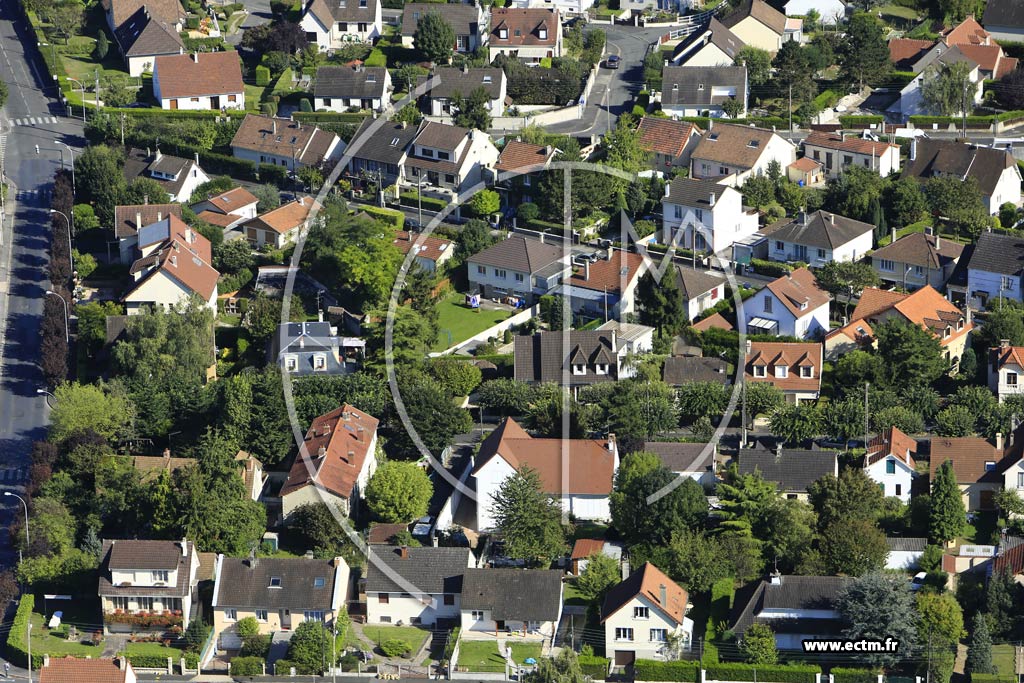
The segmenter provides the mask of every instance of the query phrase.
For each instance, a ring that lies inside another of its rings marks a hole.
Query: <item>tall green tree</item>
[[[649,439],[660,432],[669,430],[678,426],[678,414],[672,389],[662,381],[643,381],[639,379],[628,379],[617,382],[607,400],[606,413],[611,428],[616,434]]]
[[[829,573],[856,576],[883,570],[889,551],[885,535],[871,520],[853,518],[841,518],[832,522],[822,531],[820,542],[821,554]]]
[[[932,681],[948,681],[952,673],[957,645],[964,634],[962,609],[954,596],[950,593],[938,593],[922,591],[916,595],[916,604],[918,616],[917,630],[925,649],[925,673]]]
[[[626,455],[616,475],[614,489],[610,498],[611,515],[615,528],[627,539],[633,542],[667,543],[675,529],[698,528],[706,518],[707,506],[702,487],[694,480],[687,478],[680,482],[674,474],[664,466],[656,455],[646,452],[637,452]],[[653,502],[648,502],[649,498],[664,491],[671,485],[672,489]]]
[[[721,538],[709,535],[701,530],[681,529],[672,533],[671,540],[668,544],[668,565],[666,569],[670,576],[690,591],[705,592],[709,591],[715,582],[736,575],[735,568],[730,566],[730,559]]]
[[[975,84],[971,81],[972,64],[965,61],[959,61],[947,64],[933,64],[926,69],[920,86],[922,100],[932,113],[943,116],[959,115],[967,107],[973,105]]]
[[[587,600],[593,603],[599,603],[609,589],[621,581],[621,572],[618,561],[611,557],[602,553],[596,553],[587,558],[587,563],[576,582],[576,588]]]
[[[991,632],[993,638],[1002,640],[1012,636],[1020,617],[1020,586],[1015,582],[1011,572],[1006,567],[1001,570],[993,572],[988,584],[985,597],[985,607]]]
[[[441,64],[446,64],[450,61],[452,52],[455,48],[456,38],[454,30],[449,22],[445,20],[441,11],[429,12],[420,17],[413,38],[413,44],[429,61]]]
[[[890,577],[881,573],[871,573],[854,580],[845,586],[837,598],[837,609],[848,625],[842,635],[850,639],[866,639],[883,641],[887,638],[896,639],[900,645],[900,653],[873,653],[859,655],[859,661],[876,666],[893,666],[905,657],[905,653],[913,651],[918,639],[914,598],[907,581],[901,577]]]
[[[965,668],[967,673],[990,674],[996,673],[992,658],[992,640],[989,628],[987,615],[979,610],[975,614],[972,620],[972,626],[968,646],[968,651]]]
[[[83,385],[75,382],[60,385],[54,389],[55,401],[50,417],[50,439],[57,444],[79,431],[90,430],[107,439],[116,440],[130,435],[133,431],[134,409],[131,403],[123,396],[107,391],[96,385]]]
[[[981,199],[982,195],[978,189],[976,179],[972,177],[965,180],[951,176],[935,176],[927,180],[924,185],[924,193],[927,206],[935,218],[944,220],[959,233],[976,238],[985,229],[991,225],[991,219]]]
[[[961,493],[954,473],[952,461],[946,461],[941,464],[936,473],[932,484],[930,502],[929,527],[929,536],[932,542],[942,544],[951,541],[961,534],[966,523],[966,512]]]
[[[948,362],[944,357],[940,342],[928,329],[892,318],[873,327],[878,343],[878,357],[885,359],[885,363],[880,366],[883,378],[890,387],[902,388],[930,384],[948,370]]]
[[[366,495],[367,505],[376,518],[386,523],[409,522],[426,514],[428,504],[433,493],[433,486],[424,469],[415,463],[394,461],[388,461],[380,464],[367,486]]]
[[[821,434],[822,428],[822,417],[820,409],[814,404],[801,404],[799,405],[786,405],[775,412],[770,419],[770,428],[772,433],[784,439],[787,444],[795,446]]]
[[[105,145],[92,145],[85,148],[75,159],[76,188],[78,201],[94,205],[96,214],[103,225],[111,225],[114,217],[114,207],[120,202],[127,185],[126,181],[122,172],[123,156],[119,151]]]
[[[787,101],[791,99],[793,107],[797,108],[811,101],[816,93],[814,78],[815,71],[811,62],[809,52],[798,41],[785,41],[773,59],[774,76],[772,80],[780,97]]]
[[[514,474],[503,481],[494,496],[491,512],[505,542],[505,552],[511,557],[538,563],[557,557],[565,548],[565,539],[561,524],[561,506],[542,490],[540,475],[533,469],[523,466]]]
[[[754,665],[773,665],[778,663],[778,652],[776,648],[775,634],[769,625],[761,623],[754,623],[749,626],[743,636],[741,643],[741,649],[747,661]]]
[[[775,484],[764,480],[758,472],[747,474],[739,474],[734,467],[728,471],[724,481],[718,485],[718,494],[721,508],[718,515],[720,519],[719,532],[725,535],[737,535],[743,537],[759,538],[769,525],[771,514],[778,502],[778,492]]]
[[[453,124],[466,128],[475,129],[486,132],[491,126],[491,115],[488,107],[491,98],[485,88],[479,86],[464,97],[458,93],[454,95],[451,101],[453,120]]]
[[[862,89],[865,84],[882,83],[892,69],[883,23],[876,17],[867,13],[857,13],[851,18],[846,34],[846,38],[839,51],[840,77],[848,83],[856,83]]]
[[[818,522],[822,530],[837,521],[844,519],[875,520],[883,503],[883,496],[880,487],[860,468],[844,468],[838,477],[829,474],[808,486],[809,501],[818,515]]]
[[[860,294],[866,287],[877,287],[880,283],[880,279],[874,269],[867,263],[856,261],[831,261],[816,271],[815,275],[820,286],[838,298],[840,294],[845,300],[844,305],[845,314],[849,317],[849,309],[852,299]]]
[[[686,323],[686,315],[675,271],[670,269],[658,281],[650,271],[643,275],[637,287],[637,302],[640,308],[640,319],[643,324],[655,327],[659,337],[675,334]]]
[[[741,47],[733,62],[738,66],[746,66],[748,73],[749,86],[759,86],[768,82],[771,78],[772,58],[770,53],[751,45]]]

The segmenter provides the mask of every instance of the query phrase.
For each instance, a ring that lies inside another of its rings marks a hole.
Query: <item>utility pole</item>
[[[124,128],[126,115],[122,112],[120,116],[120,120],[121,124],[120,128],[121,134],[121,141],[122,147],[124,144]]]
[[[95,97],[96,101],[96,110],[98,113],[100,106],[100,98],[99,75],[98,68],[95,73],[95,81],[96,93]]]
[[[865,382],[865,392],[864,396],[865,404],[864,435],[864,444],[866,450],[868,445],[869,423],[869,392],[870,382]]]
[[[788,90],[788,99],[789,121],[789,128],[788,132],[787,139],[792,140],[793,125],[792,124],[792,84],[790,84]]]
[[[742,400],[741,411],[741,437],[740,448],[745,448],[747,440],[747,396],[746,387],[747,389],[746,374],[747,350],[746,343],[741,345],[741,368],[740,372],[741,382],[741,396]]]

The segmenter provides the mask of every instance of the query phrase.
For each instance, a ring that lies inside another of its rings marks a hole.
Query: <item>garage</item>
[[[635,651],[628,651],[616,650],[615,653],[614,662],[615,666],[626,666],[634,664],[636,657]]]
[[[218,650],[239,650],[242,645],[242,641],[236,630],[231,629],[222,632],[219,637]]]

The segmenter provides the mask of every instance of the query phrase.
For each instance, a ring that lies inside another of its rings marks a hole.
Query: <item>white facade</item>
[[[856,261],[864,257],[873,248],[873,232],[869,230],[845,243],[834,248],[825,248],[809,246],[775,239],[769,234],[769,258],[774,261],[786,262],[801,261],[813,268],[817,268],[834,261]]]
[[[699,158],[696,152],[692,158],[690,178],[711,178],[730,177],[729,184],[734,187],[740,187],[751,175],[761,175],[765,174],[771,161],[776,160],[784,171],[796,159],[796,147],[791,143],[777,134],[772,134],[760,156],[751,168],[745,168],[726,162],[713,161]]]
[[[127,314],[132,315],[138,314],[147,306],[157,306],[165,309],[169,309],[180,304],[185,304],[195,292],[179,280],[168,273],[164,269],[160,269],[126,295],[124,300]],[[216,316],[217,310],[217,291],[215,286],[208,299],[204,303]],[[183,257],[191,258],[192,254],[183,254]]]
[[[728,54],[710,41],[702,45],[696,42],[691,50],[680,54],[674,62],[680,65],[691,67],[707,67],[730,66],[734,65],[734,61]]]
[[[764,318],[778,322],[777,334],[781,336],[789,336],[806,339],[829,330],[829,302],[825,302],[816,308],[809,308],[797,318],[789,309],[767,286],[745,302],[743,310],[747,325],[755,318]]]
[[[433,188],[439,188],[456,194],[480,184],[484,179],[484,169],[494,168],[500,154],[488,135],[482,131],[472,130],[454,150],[440,150],[427,147],[414,142],[401,169],[400,183],[406,186],[415,186],[417,182],[425,178],[430,187],[424,190],[424,195],[428,195]],[[462,163],[451,173],[432,170],[436,159],[443,159],[442,154],[450,154],[453,160],[461,159]],[[463,156],[466,144],[470,146],[468,152]]]
[[[988,373],[989,388],[996,394],[1000,403],[1010,396],[1024,394],[1024,368],[1014,362],[1006,362],[997,368],[993,368],[990,362]]]
[[[300,26],[306,33],[308,41],[317,45],[321,51],[329,51],[339,49],[348,43],[370,43],[382,34],[383,25],[381,4],[378,0],[375,4],[375,12],[372,21],[360,22],[335,22],[332,17],[319,18],[311,10],[305,13],[300,22]],[[350,0],[355,3],[360,0]]]
[[[1011,299],[1017,301],[1022,301],[1022,284],[1020,275],[1005,275],[986,271],[974,268],[968,268],[968,285],[967,300],[971,306],[980,307],[982,298],[987,302],[997,302],[1001,299]]]
[[[1021,205],[1021,173],[1019,167],[1015,164],[1003,170],[991,195],[982,194],[982,199],[990,215],[998,214],[1001,205],[1008,202],[1017,206]]]
[[[804,17],[812,8],[819,13],[821,23],[825,25],[835,25],[846,16],[847,7],[841,0],[789,0],[784,6],[784,13],[788,16],[797,16]]]
[[[1018,459],[1013,465],[1006,469],[1003,475],[1003,487],[1008,490],[1015,491],[1019,496],[1024,496],[1024,459]]]
[[[381,95],[368,98],[354,97],[313,97],[313,108],[317,111],[324,110],[343,113],[352,108],[381,112],[390,106],[390,95],[393,90],[390,72],[385,69],[383,73],[383,86]]]
[[[921,86],[926,78],[933,78],[932,70],[928,69],[919,74],[901,90],[899,99],[889,108],[889,112],[897,112],[906,120],[909,116],[922,115],[933,115],[937,113],[932,111],[925,102],[922,93]],[[983,82],[976,64],[970,75],[970,80],[973,85],[971,108],[975,105],[981,104],[983,93]],[[959,111],[956,115],[960,115]]]
[[[914,470],[900,459],[890,454],[865,468],[865,473],[882,488],[883,496],[899,498],[905,504],[909,503]]]
[[[161,92],[158,77],[158,73],[154,73],[153,79],[154,95],[159,102],[162,109],[169,110],[213,110],[218,111],[222,109],[244,109],[245,105],[244,96],[244,91],[223,93],[214,95],[207,95],[185,98],[174,98],[164,97]]]
[[[734,243],[741,241],[756,233],[759,227],[757,212],[746,212],[743,206],[741,193],[729,186],[715,202],[713,206],[696,207],[675,204],[663,199],[663,242],[670,245],[675,238],[678,247],[700,251],[712,251],[719,254],[731,248]]]
[[[665,647],[668,637],[682,635],[685,643],[691,642],[693,634],[693,621],[685,616],[682,624],[678,624],[659,609],[656,603],[642,594],[636,596],[611,615],[606,617],[604,623],[606,651],[609,657],[614,658],[613,652],[634,652],[636,659],[666,659]]]
[[[289,492],[281,497],[282,515],[285,519],[296,509],[305,504],[329,503],[335,505],[345,516],[352,514],[353,509],[358,507],[360,502],[364,497],[366,489],[370,479],[376,471],[378,464],[377,454],[378,444],[376,430],[372,436],[350,497],[347,499],[335,492],[327,489],[321,485],[310,484]]]
[[[502,622],[500,631],[490,609],[476,610],[461,609],[460,614],[460,625],[463,636],[469,634],[473,635],[488,634],[496,638],[507,638],[506,632],[516,633],[521,637],[550,639],[554,637],[557,623],[552,621],[531,621],[527,622],[511,620],[506,620]]]
[[[805,156],[821,163],[828,178],[838,177],[848,166],[856,166],[876,170],[879,176],[886,178],[892,173],[900,170],[900,148],[879,143],[878,148],[881,152],[873,155],[852,151],[836,149],[804,141]]]
[[[367,592],[367,624],[397,624],[401,622],[407,625],[413,624],[432,625],[439,619],[455,619],[459,617],[460,596],[456,594],[436,594],[412,596],[407,594],[393,593],[373,593]]]
[[[918,551],[904,550],[900,551],[890,550],[886,558],[885,569],[905,571],[911,571],[917,568],[923,551]]]
[[[723,279],[722,283],[699,295],[700,296],[690,298],[685,302],[688,320],[692,322],[702,313],[709,308],[720,302],[724,298],[725,292],[725,282]]]

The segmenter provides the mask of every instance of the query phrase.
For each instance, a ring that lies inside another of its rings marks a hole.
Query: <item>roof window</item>
[[[270,587],[281,587],[282,583],[281,582],[281,577],[273,576],[270,579]]]

